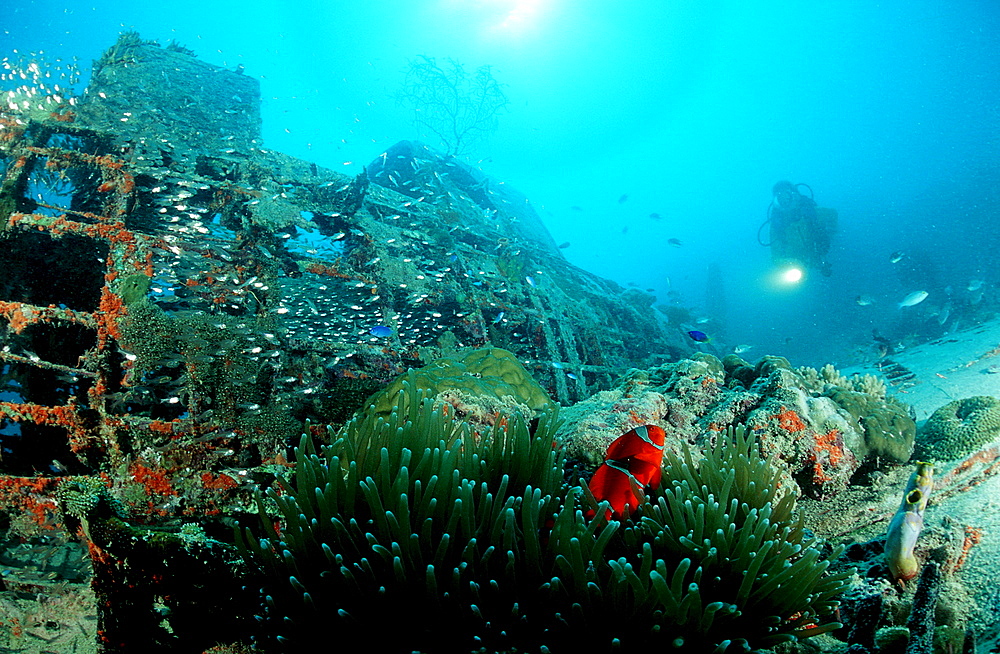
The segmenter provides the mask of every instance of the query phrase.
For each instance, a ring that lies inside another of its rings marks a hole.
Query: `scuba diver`
[[[804,183],[794,184],[784,180],[776,183],[772,189],[773,198],[767,210],[767,219],[758,230],[758,242],[771,248],[772,260],[776,263],[789,263],[819,271],[825,276],[831,275],[831,265],[826,259],[832,234],[836,230],[837,210],[818,207],[811,188]],[[760,240],[760,231],[770,223],[770,242],[766,244]],[[809,192],[808,197],[799,191],[803,187]]]

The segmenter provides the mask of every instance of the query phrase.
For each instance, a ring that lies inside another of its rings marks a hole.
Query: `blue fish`
[[[373,336],[382,338],[383,337],[387,337],[393,335],[393,330],[389,327],[385,325],[375,325],[369,329],[369,333]]]
[[[706,342],[709,340],[709,336],[705,333],[701,331],[697,330],[691,330],[686,333],[695,341],[698,342]]]

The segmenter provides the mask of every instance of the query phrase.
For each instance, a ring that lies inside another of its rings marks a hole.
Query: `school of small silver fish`
[[[51,111],[64,103],[74,107],[78,101],[73,88],[80,80],[80,72],[77,66],[77,58],[73,57],[71,62],[56,58],[51,63],[47,61],[44,51],[25,53],[12,50],[13,57],[7,56],[0,60],[0,87],[4,90],[2,100],[4,106],[14,112]]]

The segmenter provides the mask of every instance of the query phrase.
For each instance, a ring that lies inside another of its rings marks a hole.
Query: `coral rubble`
[[[872,377],[844,378],[831,365],[818,371],[810,368],[795,369],[782,357],[764,356],[754,367],[733,354],[722,360],[701,352],[693,357],[647,370],[631,370],[614,389],[597,394],[563,411],[567,424],[559,434],[566,439],[568,457],[596,467],[612,439],[638,425],[652,423],[663,427],[676,443],[700,443],[734,425],[744,424],[755,433],[765,454],[775,453],[805,492],[816,497],[843,489],[865,461],[903,463],[911,456],[916,426],[904,405],[885,394],[885,387]]]

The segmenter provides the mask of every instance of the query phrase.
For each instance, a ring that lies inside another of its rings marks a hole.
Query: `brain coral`
[[[919,431],[916,446],[916,455],[922,459],[951,460],[967,455],[1000,436],[1000,400],[991,396],[975,396],[954,401],[939,408],[930,416]]]
[[[388,415],[400,398],[406,398],[402,392],[404,379],[414,387],[428,390],[435,395],[450,393],[449,401],[454,404],[458,401],[470,406],[472,398],[487,398],[492,400],[508,398],[538,414],[548,410],[553,404],[543,388],[534,380],[512,353],[504,349],[487,347],[469,351],[462,356],[444,357],[434,360],[422,368],[411,371],[412,378],[403,374],[368,401],[377,415]]]

